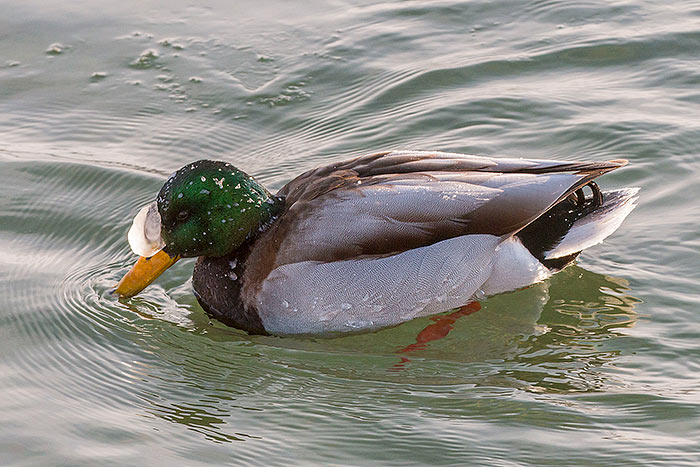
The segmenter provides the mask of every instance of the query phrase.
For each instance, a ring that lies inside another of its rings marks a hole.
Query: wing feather
[[[598,175],[623,166],[627,163],[625,159],[600,162],[587,162],[485,157],[443,152],[411,151],[395,151],[378,153],[339,162],[307,171],[290,182],[279,191],[278,195],[287,198],[290,204],[303,199],[310,199],[338,188],[352,184],[358,180],[366,180],[382,175],[442,172],[486,172],[539,174],[557,172],[581,172]]]

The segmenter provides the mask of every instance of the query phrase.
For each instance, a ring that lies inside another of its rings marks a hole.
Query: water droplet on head
[[[281,303],[284,308],[288,308],[289,307],[289,303],[285,300],[284,299]]]

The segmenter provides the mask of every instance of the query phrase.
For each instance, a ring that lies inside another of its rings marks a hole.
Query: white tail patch
[[[632,210],[636,207],[638,188],[634,187],[603,192],[604,202],[599,208],[575,222],[571,228],[558,244],[545,253],[545,259],[555,259],[573,254],[600,243],[617,229]]]

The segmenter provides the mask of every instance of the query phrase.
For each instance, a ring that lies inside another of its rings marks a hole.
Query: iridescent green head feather
[[[248,238],[270,222],[281,208],[281,203],[251,177],[228,163],[220,161],[201,160],[185,166],[173,174],[158,193],[157,206],[161,219],[161,237],[165,244],[164,250],[170,254],[186,257],[201,256],[223,256],[235,250]]]

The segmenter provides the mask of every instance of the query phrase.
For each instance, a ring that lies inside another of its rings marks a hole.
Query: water
[[[697,464],[700,460],[700,337],[698,288],[700,256],[700,91],[700,5],[695,2],[594,1],[470,2],[443,1],[371,2],[218,2],[206,7],[187,2],[49,2],[4,0],[0,28],[0,415],[0,453],[3,465],[424,464]],[[400,148],[447,150],[489,155],[598,160],[627,157],[631,166],[603,177],[602,187],[642,186],[640,205],[612,238],[582,255],[578,265],[537,286],[485,300],[480,311],[457,319],[449,335],[412,352],[401,353],[432,320],[422,319],[380,332],[333,339],[255,337],[210,321],[191,295],[192,260],[180,262],[135,300],[119,302],[107,293],[133,261],[125,236],[133,214],[151,200],[169,173],[197,158],[223,158],[249,172],[274,191],[302,171],[322,163],[379,150]]]

